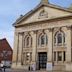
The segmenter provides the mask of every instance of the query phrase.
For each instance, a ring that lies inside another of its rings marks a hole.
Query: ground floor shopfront
[[[20,62],[17,62],[17,64],[16,64],[15,69],[17,67],[18,69],[24,69],[24,70],[34,70],[35,72],[36,70],[45,70],[45,71],[47,70],[47,71],[58,70],[58,71],[65,71],[66,70],[66,67],[68,66],[68,67],[72,67],[70,66],[70,63],[66,63],[66,52],[65,51],[57,51],[52,53],[52,61],[47,60],[49,59],[48,54],[47,52],[39,52],[36,54],[36,58],[35,59],[36,59],[34,62],[33,61],[30,61],[28,62],[28,61],[23,62],[23,64],[21,64]],[[28,55],[26,59],[29,60],[31,59],[31,56],[30,55],[32,55],[31,53],[29,54],[29,53],[27,55]],[[68,68],[71,69],[71,68]],[[25,59],[25,57],[24,58]],[[67,64],[67,66],[66,65]],[[69,66],[68,65],[69,64]],[[25,56],[25,55],[24,55]],[[30,57],[29,56],[30,56]],[[51,57],[50,57],[51,58]]]
[[[53,70],[65,70],[66,59],[65,61],[66,57],[66,52],[64,50],[63,52],[59,51],[58,52],[54,52],[52,56],[52,61],[47,60],[49,59],[49,58],[47,54],[47,52],[38,52],[37,54],[37,58],[34,66],[34,64],[32,65],[31,63],[30,66],[31,68],[37,70],[50,70],[48,71]],[[51,57],[50,56],[50,58],[51,58]]]

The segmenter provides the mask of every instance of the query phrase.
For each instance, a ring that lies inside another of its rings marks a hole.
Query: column
[[[34,32],[31,32],[32,38],[32,66],[33,70],[36,70],[36,46],[37,48],[36,44],[37,40],[36,42],[36,31],[32,31]]]
[[[56,50],[56,64],[58,61],[58,52]]]
[[[64,62],[64,51],[62,51],[62,62]]]
[[[24,66],[25,64],[25,57],[26,59],[25,55],[25,51],[22,56],[23,58],[22,57],[23,63]]]
[[[71,71],[72,71],[72,67],[71,58],[71,39],[72,41],[71,36],[71,27],[67,27],[66,36],[66,48],[67,46],[66,55],[66,70]]]
[[[52,66],[53,58],[53,48],[52,47],[53,43],[53,39],[52,38],[53,34],[52,33],[53,29],[49,28],[51,29],[47,29],[49,30],[47,34],[48,34],[48,49],[47,54],[48,52],[47,57],[47,69],[48,71],[52,70]]]
[[[19,66],[19,69],[21,67],[22,63],[22,56],[23,50],[22,52],[23,48],[23,33],[19,33],[19,43],[18,56],[18,61],[17,66]]]
[[[66,36],[66,46],[67,44],[66,48],[67,46],[66,56],[66,60],[67,62],[71,62],[71,28],[69,27],[67,27]]]
[[[12,68],[15,68],[17,64],[18,56],[17,49],[18,51],[19,39],[19,35],[16,31],[14,34],[14,44],[13,53],[12,64]]]

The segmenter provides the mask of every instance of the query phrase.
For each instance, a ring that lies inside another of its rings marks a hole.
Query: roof
[[[6,39],[5,37],[4,39],[0,39],[0,51],[7,50],[13,51],[12,50],[12,49],[7,40]]]
[[[55,5],[48,3],[49,4],[45,3],[41,3],[39,4],[32,10],[27,13],[28,14],[22,15],[20,16],[13,25],[13,26],[17,26],[15,25],[21,22],[21,21],[25,19],[30,15],[40,8],[40,7],[45,6],[53,8],[64,11],[71,13],[72,13],[72,10],[70,10],[66,8],[65,8]]]

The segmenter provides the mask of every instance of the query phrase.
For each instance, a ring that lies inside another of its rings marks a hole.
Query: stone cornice
[[[34,24],[39,23],[52,22],[64,20],[67,20],[72,19],[72,15],[68,15],[68,16],[59,17],[51,19],[47,19],[39,21],[33,22],[22,24],[17,24],[13,26],[15,27],[19,27],[24,26],[28,25],[26,26]]]

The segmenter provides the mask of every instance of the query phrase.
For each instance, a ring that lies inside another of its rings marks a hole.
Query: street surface
[[[6,69],[5,72],[64,72],[66,71],[42,71],[44,70],[38,71],[29,71],[18,69]],[[3,68],[2,71],[0,69],[0,72],[3,72],[4,72]]]

